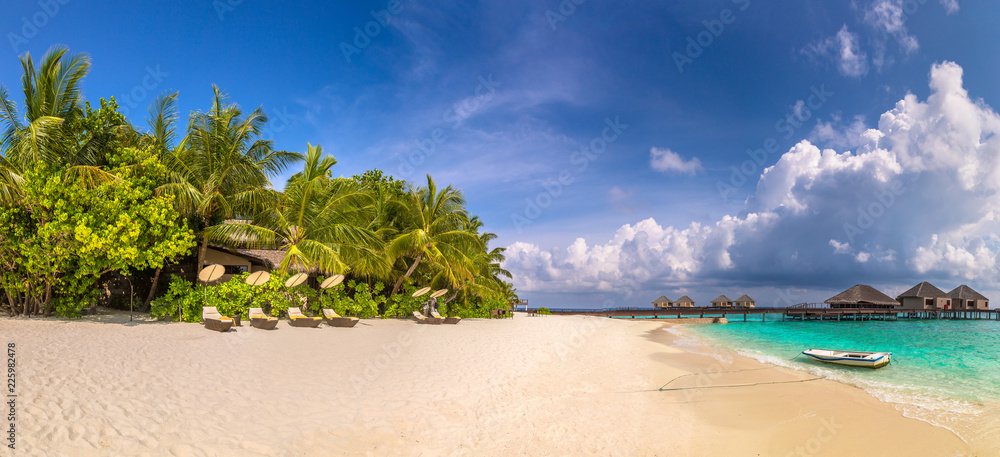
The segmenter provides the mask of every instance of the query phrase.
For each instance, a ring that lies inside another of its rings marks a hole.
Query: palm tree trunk
[[[404,281],[413,273],[420,262],[422,258],[423,252],[419,253],[414,262],[409,268],[405,274],[396,282],[390,295],[390,297],[396,294],[398,290],[401,286]]]
[[[201,246],[200,246],[195,274],[197,275],[201,270],[204,266],[204,264],[208,246],[208,242],[207,235],[203,233],[203,237]]]
[[[141,310],[143,312],[149,312],[150,308],[150,304],[154,297],[156,291],[158,287],[158,281],[162,270],[162,266],[156,269],[152,282],[151,288],[149,293],[145,301]]]

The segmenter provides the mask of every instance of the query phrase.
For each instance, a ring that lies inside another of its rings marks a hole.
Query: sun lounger
[[[425,316],[421,313],[417,311],[413,311],[413,314],[419,324],[431,324],[438,325],[443,323],[443,319],[437,318],[429,318]]]
[[[225,332],[232,328],[235,323],[231,317],[222,316],[218,311],[216,307],[203,307],[203,314],[202,316],[205,328],[216,331]]]
[[[275,329],[279,320],[277,317],[267,316],[262,310],[262,308],[250,308],[249,311],[250,325],[254,328],[266,330],[270,330]]]
[[[462,317],[446,317],[442,316],[435,310],[431,311],[431,316],[434,318],[442,319],[444,324],[457,324],[461,321]]]
[[[312,317],[304,315],[299,307],[291,307],[288,309],[289,321],[290,325],[297,327],[303,327],[314,328],[319,326],[323,320],[319,317]]]
[[[359,321],[359,319],[355,317],[345,317],[341,316],[331,309],[323,309],[323,316],[328,325],[335,327],[342,327],[347,328],[355,326]]]

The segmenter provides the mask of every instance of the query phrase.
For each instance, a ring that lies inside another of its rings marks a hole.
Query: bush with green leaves
[[[551,315],[552,313],[548,308],[544,307],[540,307],[537,311],[537,314],[547,315]]]

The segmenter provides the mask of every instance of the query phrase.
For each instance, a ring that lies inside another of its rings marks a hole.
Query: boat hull
[[[870,368],[874,369],[883,367],[891,362],[892,353],[880,353],[849,351],[839,351],[810,349],[801,353],[812,359],[824,363],[848,366]]]

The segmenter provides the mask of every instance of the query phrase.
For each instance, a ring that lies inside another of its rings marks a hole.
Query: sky
[[[142,127],[154,97],[177,90],[181,115],[210,108],[213,83],[247,110],[261,106],[271,119],[265,136],[281,149],[305,152],[307,143],[319,144],[339,161],[334,171],[347,177],[374,168],[418,184],[428,175],[462,190],[470,208],[508,251],[505,264],[522,299],[553,308],[647,307],[661,294],[673,299],[685,294],[702,304],[723,293],[734,299],[745,292],[767,307],[821,301],[855,284],[870,284],[893,296],[926,279],[946,291],[964,283],[999,300],[1000,159],[999,10],[989,2],[949,0],[796,1],[720,0],[678,2],[567,0],[469,2],[365,1],[343,2],[233,0],[157,2],[46,0],[10,3],[0,21],[6,40],[0,47],[0,84],[20,100],[21,54],[39,58],[54,44],[91,56],[93,68],[84,85],[87,100],[115,97],[127,117]],[[278,187],[296,168],[272,179]]]

